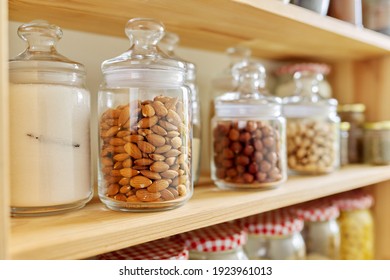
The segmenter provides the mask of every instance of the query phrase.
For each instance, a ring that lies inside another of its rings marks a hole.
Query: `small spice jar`
[[[343,104],[338,106],[338,114],[342,122],[348,122],[350,125],[348,140],[348,163],[363,163],[363,134],[364,130],[363,126],[365,122],[365,105],[360,103],[355,103],[353,104]]]
[[[264,259],[273,260],[296,260],[305,259],[305,245],[304,240],[301,234],[304,224],[303,220],[286,209],[279,209],[267,212],[257,215],[251,216],[241,219],[235,221],[238,225],[246,230],[248,234],[248,240],[244,247],[244,249],[249,259],[254,260]]]
[[[362,4],[362,0],[342,0],[344,1],[336,0],[330,0],[329,10],[328,15],[335,18],[351,23],[355,25],[360,28],[363,27]]]
[[[28,45],[25,51],[9,61],[9,74],[10,110],[12,114],[10,118],[10,160],[11,182],[10,196],[11,214],[15,216],[42,215],[58,213],[81,208],[91,199],[93,192],[91,178],[90,153],[90,94],[85,85],[86,75],[84,66],[63,56],[56,51],[56,44],[61,38],[63,33],[59,26],[50,24],[45,21],[33,21],[19,27],[18,34]]]
[[[238,91],[229,92],[215,99],[216,116],[212,119],[212,148],[211,177],[218,187],[225,189],[254,189],[278,186],[286,180],[285,135],[285,121],[281,114],[281,104],[280,99],[266,94],[265,89],[265,69],[261,64],[253,62],[236,64],[234,70],[239,81]]]
[[[329,8],[329,4],[330,0],[292,0],[293,5],[294,4],[313,11],[318,13],[323,16],[326,16]]]
[[[390,36],[390,0],[362,0],[363,8],[363,25],[367,28]]]
[[[348,145],[349,139],[350,123],[346,122],[341,122],[340,125],[340,166],[344,166],[348,164],[349,163],[348,159],[349,149]]]
[[[351,260],[369,260],[374,258],[374,223],[372,214],[370,208],[373,203],[373,197],[367,193],[361,190],[354,190],[329,197],[330,201],[339,208],[340,214],[338,221],[341,235],[340,252],[340,259]]]
[[[171,240],[167,238],[153,241],[130,247],[123,249],[107,253],[97,256],[97,260],[188,260],[189,254],[183,243]]]
[[[102,69],[104,79],[100,87],[98,107],[100,140],[99,145],[99,197],[104,204],[111,209],[125,211],[150,211],[171,209],[182,205],[192,196],[193,188],[191,165],[191,96],[189,88],[185,86],[185,66],[183,62],[171,58],[157,48],[157,44],[164,34],[164,27],[161,23],[152,19],[134,18],[127,23],[126,34],[134,43],[128,51],[117,57],[103,62]]]
[[[306,94],[310,94],[312,90],[313,81],[318,84],[318,94],[323,98],[332,98],[332,88],[330,84],[326,78],[330,71],[330,66],[326,64],[318,63],[297,63],[295,64],[290,64],[284,65],[278,68],[275,73],[277,77],[277,84],[275,90],[275,95],[281,97],[286,97],[290,96],[294,94],[296,89],[296,82],[293,75],[297,72],[302,72],[311,73],[309,75],[302,76],[300,82],[302,86],[302,91]]]
[[[298,205],[293,207],[295,213],[304,220],[304,227],[302,235],[305,241],[307,259],[339,259],[340,243],[340,230],[336,219],[339,217],[339,211],[337,207],[324,200],[319,199]]]
[[[312,85],[310,93],[303,90],[302,77],[304,80],[308,76],[312,76],[313,72],[296,72],[294,75],[296,86],[295,94],[289,97],[284,98],[284,104],[283,111],[287,121],[287,145],[288,167],[291,172],[303,174],[324,174],[332,172],[339,168],[340,164],[340,159],[339,148],[340,144],[339,137],[339,126],[340,120],[336,113],[337,104],[337,100],[333,99],[324,99],[320,97],[318,93],[319,89],[317,80],[312,78]]]
[[[248,259],[243,249],[243,245],[247,242],[247,235],[245,231],[234,224],[229,222],[225,223],[219,224],[204,228],[199,229],[181,234],[181,238],[189,251],[189,260],[246,260]]]
[[[191,92],[191,109],[192,131],[192,151],[191,155],[192,161],[192,175],[195,184],[198,180],[200,171],[201,147],[201,109],[196,78],[197,69],[195,64],[184,60],[176,54],[175,49],[179,41],[179,37],[177,34],[170,32],[166,32],[164,36],[159,43],[159,47],[163,49],[171,58],[182,61],[186,66],[186,71],[185,84],[190,88]]]
[[[380,122],[365,123],[364,127],[364,162],[369,164],[380,165],[386,165],[390,164],[390,121],[384,121]]]

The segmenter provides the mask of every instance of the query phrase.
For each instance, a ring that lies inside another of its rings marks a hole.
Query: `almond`
[[[126,143],[124,146],[125,151],[132,157],[136,159],[138,159],[142,158],[142,154],[139,148],[133,143]]]
[[[159,199],[161,196],[161,194],[159,192],[155,193],[148,192],[148,191],[144,189],[141,189],[136,192],[136,196],[140,201],[149,202],[155,201]]]
[[[141,111],[142,111],[142,115],[145,117],[151,117],[155,115],[155,111],[153,107],[153,106],[149,105],[151,104],[145,104],[147,105],[143,105]]]
[[[123,139],[128,142],[135,142],[144,140],[144,137],[141,135],[127,135],[129,136],[124,136]]]
[[[139,149],[143,152],[149,154],[149,153],[153,153],[156,149],[156,147],[149,143],[145,141],[138,141],[137,144]]]
[[[102,158],[101,159],[101,164],[104,166],[113,166],[113,164],[114,164],[112,159],[108,157],[104,157]]]
[[[122,176],[121,175],[120,170],[111,170],[110,175],[116,177]]]
[[[116,161],[119,161],[120,162],[125,160],[129,158],[130,155],[126,153],[119,153],[121,154],[117,154],[112,158]]]
[[[153,125],[155,126],[151,127],[151,130],[155,133],[162,136],[166,136],[168,134],[166,130],[160,126],[158,125]]]
[[[154,133],[146,136],[147,139],[149,143],[156,147],[160,147],[164,145],[165,145],[166,142],[164,137]]]
[[[169,187],[168,190],[173,194],[176,199],[179,195],[178,191],[173,187]]]
[[[113,146],[109,146],[105,148],[102,150],[102,152],[101,156],[105,157],[106,156],[114,152],[114,148]]]
[[[155,101],[151,103],[151,104],[154,109],[157,116],[163,117],[167,115],[168,111],[165,107],[163,103],[157,100],[155,100]]]
[[[107,187],[107,191],[106,194],[110,196],[114,196],[115,195],[119,192],[120,186],[117,184],[110,184],[108,188]]]
[[[171,139],[171,144],[174,149],[179,149],[177,148],[181,147],[182,143],[182,141],[180,137],[175,137]]]
[[[157,161],[164,161],[165,159],[165,157],[163,155],[159,154],[149,154],[149,156],[152,160]]]
[[[125,124],[130,117],[129,107],[127,105],[121,112],[118,118],[118,126],[122,126],[125,125]]]
[[[169,131],[166,136],[170,138],[172,138],[176,137],[180,135],[181,134],[177,131],[171,130],[173,131]]]
[[[151,165],[154,161],[151,159],[143,158],[141,159],[136,160],[135,159],[134,164],[138,166],[142,166]]]
[[[164,189],[160,191],[161,197],[163,200],[167,201],[175,199],[175,197],[173,193],[169,190],[168,189]]]
[[[126,152],[124,146],[120,145],[122,146],[114,146],[114,152],[115,154],[124,153]]]
[[[162,179],[161,180],[157,180],[152,183],[147,189],[150,192],[158,192],[164,189],[168,188],[169,184],[170,183],[166,180]]]
[[[127,159],[122,162],[122,166],[125,168],[132,167],[132,160],[129,158]]]
[[[163,172],[169,169],[169,165],[164,162],[160,161],[158,161],[154,162],[150,167],[150,170],[154,172],[159,172],[157,173]]]
[[[172,109],[170,110],[175,110],[177,102],[178,102],[178,98],[176,96],[175,98],[171,98],[167,101],[166,101],[164,105],[165,105],[165,106],[168,110]]]
[[[138,176],[132,177],[130,180],[130,185],[135,188],[139,189],[140,188],[146,188],[152,184],[152,182],[149,178],[139,175]]]
[[[111,137],[115,135],[119,130],[120,129],[119,126],[113,126],[105,132],[103,137]]]
[[[163,145],[165,146],[158,147],[155,151],[155,153],[160,154],[168,152],[170,149],[171,151],[171,146],[169,145]]]
[[[130,131],[126,130],[121,130],[123,131],[119,131],[116,135],[117,137],[121,137],[122,138],[127,136],[130,135]]]
[[[114,199],[117,200],[126,202],[127,201],[127,197],[123,194],[120,193],[116,195],[115,194]]]
[[[164,153],[164,156],[167,157],[176,157],[180,155],[181,153],[182,152],[176,149],[170,149],[168,152]]]
[[[176,126],[180,126],[182,123],[182,121],[179,115],[174,111],[170,109],[169,108],[168,113],[166,117],[166,120],[170,122],[171,123]]]
[[[168,157],[170,158],[166,158],[165,162],[169,165],[171,166],[172,165],[176,162],[176,157]]]
[[[125,185],[129,185],[130,179],[125,177],[123,178],[118,182],[120,184],[118,185],[124,186]]]
[[[154,125],[159,121],[159,118],[155,115],[151,117],[146,117],[141,119],[138,123],[138,127],[143,129],[152,127]]]
[[[174,130],[177,131],[178,129],[178,127],[167,121],[161,120],[158,122],[160,126],[164,128],[165,130],[170,131]]]
[[[139,174],[140,172],[137,170],[130,168],[124,168],[120,170],[120,175],[124,176],[122,177],[130,178]]]
[[[178,176],[178,172],[174,170],[168,170],[163,172],[162,171],[161,176],[165,178],[172,179]]]
[[[126,186],[122,186],[119,190],[120,193],[125,194],[129,192],[130,190],[131,192],[131,187],[128,185],[124,185]]]
[[[141,170],[146,170],[150,167],[146,166],[143,166],[140,165],[136,166],[131,167],[136,170],[143,171]]]
[[[110,166],[105,166],[107,167],[104,167],[101,169],[103,174],[107,175],[111,173],[111,170],[114,169]]]
[[[140,201],[137,197],[136,195],[130,195],[127,199],[126,201],[129,202],[140,202]]]
[[[123,167],[122,162],[115,162],[114,167],[113,165],[113,169],[117,169],[115,170],[119,169],[122,169]]]
[[[152,130],[148,129],[138,129],[137,133],[142,136],[146,136],[147,135],[153,133]]]
[[[179,196],[185,196],[187,192],[186,186],[182,184],[181,184],[177,186],[177,190],[179,194]]]
[[[154,98],[154,101],[159,101],[163,103],[164,103],[170,100],[170,97],[161,95],[157,96]]]
[[[148,178],[153,180],[157,180],[161,179],[161,177],[159,173],[153,172],[149,170],[142,170],[140,171],[142,175]]]
[[[114,138],[110,139],[109,143],[111,144],[109,145],[117,146],[121,146],[125,144],[126,144],[126,140],[125,142],[122,138]]]

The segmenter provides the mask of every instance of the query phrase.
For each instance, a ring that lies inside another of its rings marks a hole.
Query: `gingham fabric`
[[[320,73],[326,75],[330,73],[330,68],[327,64],[315,63],[299,63],[295,64],[292,64],[284,65],[277,69],[276,74],[278,75],[289,74],[293,74],[298,71],[304,71]]]
[[[373,197],[369,194],[368,193],[363,191],[364,190],[355,190],[347,192],[346,192],[335,195],[328,197],[328,200],[339,208],[340,211],[348,211],[366,209],[370,208],[373,204]]]
[[[331,204],[325,200],[317,200],[311,201],[306,203],[300,204],[292,208],[298,216],[307,222],[321,222],[330,220],[335,219],[339,216],[339,210],[337,206]]]
[[[228,223],[219,224],[212,226],[195,230],[181,234],[180,236],[185,243],[186,247],[191,251],[208,252],[219,252],[223,251],[232,250],[240,246],[245,244],[247,240],[247,235],[245,231],[233,223],[227,222]]]
[[[267,212],[257,215],[250,216],[242,219],[236,220],[236,223],[246,229],[249,234],[253,234],[265,236],[283,236],[291,234],[296,232],[300,232],[303,228],[304,224],[303,220],[295,215],[288,209],[279,209]]]
[[[104,260],[187,260],[189,256],[189,253],[182,242],[174,242],[168,239],[161,239],[146,243],[107,253],[100,255],[97,259]]]

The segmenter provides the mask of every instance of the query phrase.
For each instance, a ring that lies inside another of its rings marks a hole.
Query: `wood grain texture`
[[[140,17],[149,17],[161,20],[169,31],[178,33],[181,38],[181,45],[216,51],[223,51],[228,47],[241,44],[252,48],[253,54],[259,57],[277,59],[289,59],[296,58],[336,60],[358,59],[376,57],[386,54],[390,51],[390,40],[387,36],[368,30],[362,30],[350,24],[328,17],[323,17],[313,12],[294,5],[285,5],[279,1],[259,0],[188,0],[184,1],[168,0],[118,0],[114,3],[104,0],[66,0],[62,1],[44,0],[9,0],[10,19],[23,22],[38,18],[42,18],[66,28],[115,36],[124,36],[124,26],[129,18]]]
[[[347,167],[330,175],[320,176],[292,177],[279,188],[261,191],[228,191],[220,190],[212,185],[196,187],[194,195],[188,203],[177,209],[162,212],[146,213],[130,213],[116,212],[109,210],[96,198],[83,209],[70,213],[49,217],[21,218],[12,218],[12,229],[10,250],[12,259],[73,259],[90,257],[94,255],[126,247],[191,230],[243,217],[352,189],[361,187],[390,179],[390,166],[372,167],[363,165]]]
[[[8,127],[8,9],[6,0],[0,0],[0,259],[4,259],[8,258],[9,232],[9,194],[8,196],[9,188],[9,162]]]

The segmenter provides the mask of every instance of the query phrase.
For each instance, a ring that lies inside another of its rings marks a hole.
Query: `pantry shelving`
[[[231,45],[242,44],[252,48],[256,56],[273,59],[314,59],[331,63],[333,68],[331,80],[337,98],[343,102],[363,102],[368,106],[368,120],[390,119],[390,112],[387,107],[390,102],[390,82],[386,77],[390,76],[390,37],[371,31],[357,28],[347,23],[317,14],[292,5],[283,5],[280,1],[266,0],[189,0],[185,1],[163,0],[138,1],[132,0],[106,1],[102,0],[19,0],[0,0],[0,121],[0,258],[25,259],[70,259],[83,258],[190,230],[254,214],[356,188],[369,186],[375,196],[376,204],[374,210],[376,222],[376,256],[381,259],[390,259],[390,221],[386,215],[390,210],[390,167],[360,165],[347,167],[333,174],[316,177],[292,177],[280,188],[256,192],[234,192],[222,191],[213,186],[208,177],[203,177],[192,199],[184,206],[170,211],[154,213],[124,213],[108,210],[96,197],[84,209],[60,215],[34,218],[10,218],[8,192],[11,187],[9,183],[8,102],[7,76],[8,43],[8,20],[27,21],[37,18],[44,18],[62,27],[108,35],[121,36],[126,21],[133,17],[154,17],[164,22],[168,29],[179,34],[183,45],[207,50],[222,51]]]

